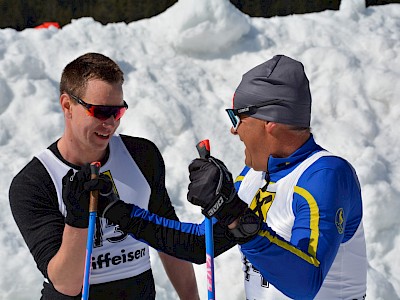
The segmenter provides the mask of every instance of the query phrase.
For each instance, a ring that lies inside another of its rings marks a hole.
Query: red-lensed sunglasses
[[[83,106],[86,110],[88,115],[96,118],[100,120],[104,121],[111,117],[111,116],[115,116],[114,117],[117,122],[124,114],[128,107],[127,103],[124,101],[123,105],[119,106],[96,105],[90,104],[87,103],[80,98],[74,95],[69,93],[68,95],[72,98],[79,104]]]

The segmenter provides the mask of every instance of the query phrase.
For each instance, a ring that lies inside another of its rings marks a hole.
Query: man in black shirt
[[[44,276],[44,287],[42,291],[42,299],[80,299],[84,272],[88,220],[62,192],[62,179],[69,169],[80,170],[81,166],[94,161],[100,161],[102,166],[100,171],[110,177],[114,185],[114,192],[137,205],[169,219],[178,220],[165,186],[165,168],[162,156],[156,146],[151,142],[144,139],[114,134],[120,123],[120,119],[128,107],[123,98],[123,74],[118,65],[106,56],[95,53],[88,53],[77,58],[65,67],[60,81],[60,102],[65,121],[65,128],[62,137],[30,161],[15,177],[10,188],[10,204],[14,218],[28,247],[33,255],[38,268]],[[90,282],[90,299],[155,299],[155,287],[151,270],[148,246],[122,232],[118,226],[102,218],[97,218],[96,230],[92,259],[92,270]],[[161,253],[160,257],[171,281],[181,299],[199,299],[197,286],[192,264]]]

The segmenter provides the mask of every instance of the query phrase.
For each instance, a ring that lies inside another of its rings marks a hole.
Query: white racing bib
[[[95,284],[133,277],[142,273],[150,269],[150,264],[149,249],[147,245],[122,232],[117,225],[111,224],[105,219],[97,217],[95,237],[92,255],[92,267],[90,280],[91,284]],[[126,148],[119,136],[115,135],[110,141],[110,153],[108,161],[101,167],[100,172],[110,176],[114,184],[114,189],[121,199],[128,203],[132,203],[144,209],[148,209],[149,200],[151,192],[150,186]],[[59,205],[60,212],[65,216],[66,210],[62,197],[62,179],[71,168],[58,159],[50,150],[46,149],[37,156],[45,167],[52,179],[56,189]]]
[[[276,182],[269,184],[266,190],[258,192],[266,183],[264,178],[265,172],[261,172],[250,169],[243,179],[238,192],[239,197],[244,201],[248,203],[250,207],[261,215],[266,216],[266,223],[279,235],[287,241],[291,240],[291,232],[294,222],[295,217],[292,209],[293,193],[299,179],[306,169],[321,157],[333,155],[326,151],[321,151],[314,154],[301,163],[290,173]],[[338,299],[338,293],[342,294],[340,299],[354,299],[351,295],[364,295],[366,283],[363,274],[366,274],[366,264],[364,234],[362,222],[353,237],[347,242],[340,245],[335,259],[315,299],[325,300]],[[262,277],[261,273],[256,269],[252,265],[242,253],[242,258],[244,275],[246,298],[249,300],[277,300],[290,299]]]

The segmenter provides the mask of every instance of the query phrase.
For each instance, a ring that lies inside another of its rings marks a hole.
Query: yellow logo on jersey
[[[344,213],[343,208],[339,208],[336,213],[335,220],[335,224],[340,235],[341,234],[344,232]]]
[[[263,186],[265,187],[259,189],[257,192],[250,205],[250,209],[252,209],[258,216],[262,216],[262,220],[266,221],[267,213],[274,200],[275,196],[276,193],[267,191],[267,186]]]
[[[117,195],[119,198],[119,195],[115,184],[110,170],[108,170],[102,173],[107,176],[111,179],[113,186],[113,190],[116,196]]]

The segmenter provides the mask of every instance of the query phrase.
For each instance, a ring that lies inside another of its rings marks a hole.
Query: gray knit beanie
[[[309,127],[311,114],[311,96],[308,79],[304,71],[304,66],[299,62],[293,59],[283,55],[276,55],[271,59],[255,67],[243,75],[242,80],[236,90],[233,101],[233,105],[235,109],[246,107],[252,105],[268,104],[268,105],[257,109],[256,113],[250,116],[259,119],[292,125],[303,127]],[[272,102],[269,106],[268,102]]]

